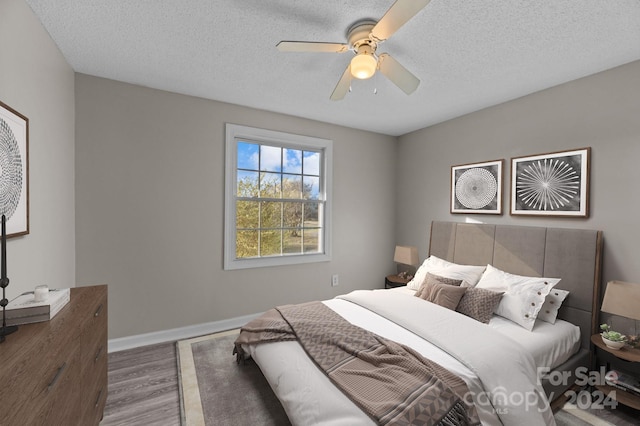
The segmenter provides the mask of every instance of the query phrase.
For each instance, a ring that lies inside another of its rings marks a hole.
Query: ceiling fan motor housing
[[[369,20],[364,21],[360,21],[356,23],[348,30],[347,35],[348,40],[351,47],[357,52],[359,47],[364,44],[370,45],[374,52],[377,47],[377,43],[371,36],[371,31],[374,27],[377,21]]]

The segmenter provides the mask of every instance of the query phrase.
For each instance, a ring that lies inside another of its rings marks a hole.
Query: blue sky
[[[320,159],[320,152],[306,151],[276,147],[256,144],[243,142],[237,144],[238,169],[258,170],[258,163],[261,155],[261,159],[260,170],[265,171],[280,172],[301,174],[304,166],[304,175],[319,175]]]
[[[302,174],[304,169],[303,184],[312,186],[311,198],[317,198],[319,194],[319,183],[320,153],[315,151],[307,151],[277,147],[245,142],[237,142],[237,169],[251,170],[254,172],[241,170],[238,171],[238,179],[244,179],[246,178],[257,179],[257,171],[293,174]]]

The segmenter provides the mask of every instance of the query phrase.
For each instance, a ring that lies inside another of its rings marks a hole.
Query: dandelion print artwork
[[[512,195],[511,214],[569,216],[587,217],[588,211],[588,164],[590,148],[579,150],[512,159]]]

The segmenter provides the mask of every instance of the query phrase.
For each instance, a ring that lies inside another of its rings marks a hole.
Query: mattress
[[[259,366],[275,393],[281,401],[293,424],[334,426],[372,425],[373,421],[342,393],[337,390],[325,375],[316,367],[297,342],[283,342],[257,345],[246,348]],[[483,385],[474,372],[444,351],[408,330],[362,307],[341,299],[331,299],[323,303],[352,323],[402,344],[410,346],[426,357],[438,363],[463,379],[473,395],[483,394]],[[579,341],[579,332],[569,323],[559,322],[534,328],[534,332],[530,332],[513,323],[497,317],[491,320],[490,327],[520,343],[524,351],[529,351],[538,367],[560,364],[563,358],[569,358],[576,345],[564,341]],[[491,405],[475,404],[482,423],[487,425],[502,424]],[[384,291],[404,292],[410,297],[414,292],[405,288]],[[513,327],[520,328],[525,334]]]
[[[300,345],[294,341],[253,345],[246,349],[261,369],[265,377],[278,397],[293,425],[308,426],[361,426],[376,425],[374,421],[365,414],[346,396],[336,389],[324,373],[318,369]],[[344,300],[332,299],[323,303],[355,325],[372,331],[381,336],[412,347],[424,356],[437,362],[463,379],[472,392],[482,392],[482,385],[473,372],[440,349],[405,329],[372,312]],[[484,410],[480,408],[478,413],[483,424],[492,425],[501,425],[499,418],[488,409]]]
[[[580,349],[580,328],[566,321],[558,320],[553,324],[538,320],[535,324],[533,330],[529,331],[509,320],[494,314],[490,321],[489,326],[519,343],[532,355],[537,367],[546,367],[553,369],[566,361]],[[403,287],[388,290],[411,294],[416,291]]]
[[[496,315],[494,315],[490,321],[489,325],[494,329],[511,338],[521,344],[532,356],[535,362],[537,367],[547,367],[552,369],[560,365],[566,361],[580,349],[580,328],[572,324],[562,320],[558,320],[553,324],[541,321],[537,321],[532,331],[529,331],[506,319]]]

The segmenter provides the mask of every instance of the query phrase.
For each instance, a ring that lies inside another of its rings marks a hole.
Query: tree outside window
[[[227,228],[227,238],[225,256],[225,268],[232,269],[273,264],[299,263],[306,261],[328,260],[328,214],[327,210],[328,188],[327,164],[331,150],[331,141],[230,125],[235,132],[227,132],[227,191],[233,190],[233,196],[227,195]],[[269,134],[268,141],[264,140],[265,132]],[[281,137],[273,139],[273,133]],[[229,156],[235,159],[231,165]],[[253,137],[246,137],[249,133],[253,133]],[[228,188],[231,182],[235,188]]]

